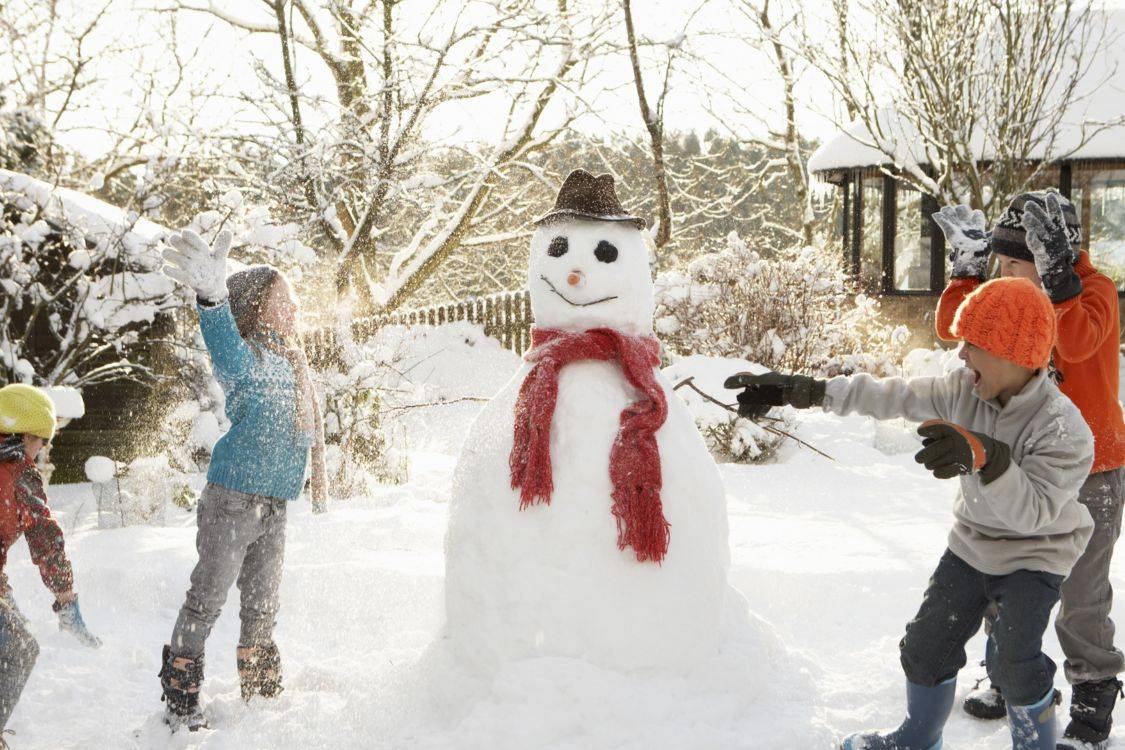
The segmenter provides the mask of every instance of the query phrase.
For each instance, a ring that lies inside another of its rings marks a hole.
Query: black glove
[[[764,415],[771,407],[791,405],[797,408],[808,408],[823,404],[826,385],[826,381],[800,375],[787,375],[771,372],[760,375],[745,372],[734,375],[725,381],[724,386],[729,389],[744,388],[737,396],[740,416],[750,419],[757,419]]]
[[[980,433],[972,432],[952,423],[940,420],[930,420],[918,427],[918,434],[923,437],[923,448],[916,454],[915,459],[933,473],[936,478],[946,479],[961,475],[978,474],[983,484],[989,484],[1003,474],[1011,462],[1011,450],[1007,444]]]
[[[1074,267],[1077,257],[1068,234],[1063,213],[1056,194],[1048,193],[1045,199],[1046,209],[1031,201],[1025,204],[1021,222],[1025,230],[1026,243],[1032,255],[1045,290],[1053,303],[1057,304],[1071,299],[1081,294],[1083,287]]]

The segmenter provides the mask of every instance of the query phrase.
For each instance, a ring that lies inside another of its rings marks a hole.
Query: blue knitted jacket
[[[264,347],[252,348],[240,335],[227,300],[216,306],[198,306],[201,330],[212,361],[214,373],[226,396],[226,413],[232,427],[214,446],[207,478],[209,482],[238,491],[288,500],[297,499],[302,489],[313,433],[299,428],[297,417],[298,384],[291,363],[284,357]]]

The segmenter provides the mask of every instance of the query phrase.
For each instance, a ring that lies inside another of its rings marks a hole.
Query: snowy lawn
[[[787,448],[776,465],[723,467],[731,519],[732,581],[781,639],[734,645],[690,675],[618,675],[572,660],[544,659],[514,664],[486,685],[471,680],[430,646],[441,629],[445,503],[454,457],[444,453],[414,453],[411,484],[382,489],[366,500],[336,505],[327,517],[313,517],[304,503],[292,506],[279,633],[287,690],[276,702],[241,703],[233,662],[237,635],[237,590],[233,593],[208,645],[204,698],[214,729],[171,737],[161,723],[157,669],[195,559],[193,516],[177,511],[167,527],[97,531],[89,485],[55,487],[51,498],[66,531],[86,620],[106,645],[90,652],[57,630],[49,599],[21,543],[8,564],[17,599],[43,649],[39,662],[11,724],[15,748],[596,748],[829,748],[847,730],[897,723],[902,711],[902,680],[896,645],[944,546],[956,484],[936,481],[912,462],[912,435],[897,424],[877,427],[868,419],[807,415],[801,436],[837,459],[835,464],[806,450]],[[946,730],[947,747],[982,750],[1010,747],[1006,724],[974,721],[956,710]],[[981,674],[982,634],[969,647],[970,664],[959,679],[961,696]],[[1046,651],[1062,663],[1054,631],[1047,634]],[[1113,580],[1125,591],[1120,563]],[[1060,670],[1056,684],[1067,692]]]

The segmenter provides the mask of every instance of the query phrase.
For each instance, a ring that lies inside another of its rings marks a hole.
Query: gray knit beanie
[[[1045,208],[1047,193],[1055,193],[1062,211],[1075,261],[1081,245],[1081,225],[1074,205],[1052,188],[1047,190],[1024,193],[1015,197],[998,219],[992,233],[991,248],[995,253],[1030,262],[1035,261],[1027,244],[1022,220],[1025,206],[1028,202],[1034,202]]]
[[[280,271],[272,266],[263,264],[250,267],[230,275],[226,281],[229,297],[231,313],[238,325],[241,333],[244,337],[257,331],[257,320],[262,311],[261,307],[274,283],[280,276]],[[250,330],[243,330],[244,326]]]

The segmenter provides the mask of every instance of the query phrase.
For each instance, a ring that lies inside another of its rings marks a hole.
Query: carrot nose
[[[567,283],[573,287],[577,287],[581,285],[584,280],[584,275],[581,271],[573,270],[567,275]]]

